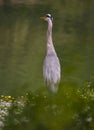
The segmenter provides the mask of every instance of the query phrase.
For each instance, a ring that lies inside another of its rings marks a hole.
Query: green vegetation
[[[60,0],[56,2],[51,1],[45,2],[41,0],[42,4],[32,5],[7,5],[0,8],[0,96],[0,130],[64,130],[94,130],[94,70],[94,35],[94,0],[87,1],[69,0]],[[54,16],[53,36],[54,44],[61,64],[62,74],[60,86],[59,91],[56,95],[49,95],[46,89],[43,81],[42,72],[42,68],[43,60],[45,55],[46,47],[46,35],[47,23],[41,21],[39,17],[46,13],[50,13]]]
[[[92,80],[86,83],[84,87],[83,85],[83,89],[68,88],[64,89],[64,90],[61,96],[61,93],[60,93],[56,95],[50,96],[43,94],[39,93],[39,91],[34,94],[28,93],[27,92],[25,96],[21,96],[16,98],[9,96],[4,96],[2,95],[0,99],[0,128],[2,128],[5,130],[30,130],[53,130],[51,129],[58,130],[68,130],[66,129],[75,130],[93,130],[94,128],[94,120],[93,122],[94,116],[94,79],[92,79]]]

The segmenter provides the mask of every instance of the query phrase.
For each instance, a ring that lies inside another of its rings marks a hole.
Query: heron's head
[[[53,16],[52,18],[51,14],[47,14],[44,16],[40,17],[40,19],[47,21],[51,20],[52,22],[53,20]]]

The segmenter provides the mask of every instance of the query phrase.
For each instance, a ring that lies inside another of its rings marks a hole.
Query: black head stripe
[[[46,14],[46,17],[51,18],[49,19],[53,20],[52,16],[50,14]]]
[[[46,17],[52,18],[53,17],[49,14],[46,14]]]

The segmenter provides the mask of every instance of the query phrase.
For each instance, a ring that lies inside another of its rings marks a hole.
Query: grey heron
[[[58,85],[60,81],[61,74],[60,63],[54,47],[52,37],[52,31],[53,23],[53,19],[51,15],[52,14],[46,14],[45,16],[41,17],[40,18],[48,22],[47,37],[47,49],[46,56],[44,60],[43,69],[43,77],[45,81],[47,87],[51,92],[56,93],[58,90]]]

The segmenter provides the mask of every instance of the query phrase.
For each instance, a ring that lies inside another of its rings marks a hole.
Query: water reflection
[[[87,80],[92,76],[94,75],[93,67],[94,65],[94,47],[93,40],[94,42],[93,33],[93,22],[94,20],[91,13],[90,14],[91,9],[89,8],[85,10],[85,9],[79,14],[74,13],[66,11],[62,13],[62,11],[57,11],[53,7],[48,9],[48,7],[49,6],[38,5],[37,6],[21,7],[17,7],[11,8],[11,7],[6,11],[4,11],[1,7],[0,12],[1,17],[0,22],[0,87],[0,92],[6,94],[14,94],[16,95],[24,93],[28,91],[34,91],[44,86],[42,75],[42,64],[45,53],[46,47],[46,42],[45,38],[46,30],[46,24],[41,22],[39,18],[43,13],[48,12],[48,10],[54,15],[54,19],[53,38],[55,43],[55,47],[61,62],[62,72],[62,77],[61,86],[73,85],[74,86],[80,86]],[[66,9],[63,10],[67,10],[67,7]],[[41,12],[40,10],[41,7]]]

